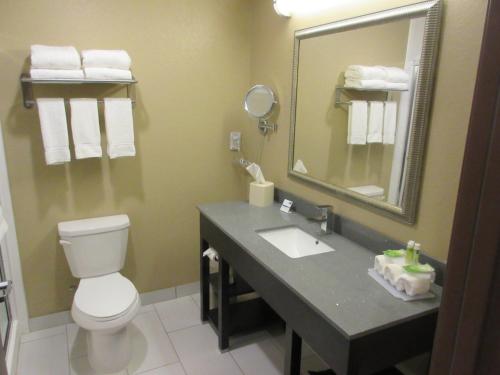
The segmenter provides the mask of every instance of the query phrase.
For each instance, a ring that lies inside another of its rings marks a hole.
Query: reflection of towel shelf
[[[351,105],[350,101],[342,101],[342,95],[349,96],[348,92],[355,92],[386,93],[386,100],[388,100],[389,94],[392,92],[400,92],[408,90],[388,89],[363,89],[351,87],[339,86],[335,86],[335,107],[346,106]]]
[[[26,74],[22,74],[20,79],[22,90],[23,103],[25,108],[33,108],[36,104],[33,94],[33,85],[81,85],[85,84],[87,85],[91,84],[95,85],[99,84],[112,85],[122,85],[126,86],[127,92],[127,97],[130,98],[133,105],[135,102],[135,93],[134,86],[132,86],[138,82],[134,77],[132,79],[108,80],[82,79],[34,79]],[[102,100],[98,100],[99,104],[103,102]]]

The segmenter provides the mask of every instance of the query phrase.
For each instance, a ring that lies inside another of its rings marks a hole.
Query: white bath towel
[[[382,80],[371,80],[345,79],[345,87],[350,88],[362,89],[369,90],[408,90],[408,83],[395,83],[389,82]]]
[[[367,143],[382,143],[383,134],[384,112],[384,103],[377,101],[369,101],[369,111],[368,128]]]
[[[119,80],[123,79],[128,80],[132,79],[132,75],[130,70],[126,70],[109,68],[84,68],[85,78],[89,79],[102,80]]]
[[[30,74],[31,78],[36,79],[75,79],[79,80],[84,78],[83,70],[79,69],[63,70],[65,69],[31,69]]]
[[[409,74],[405,70],[396,67],[376,66],[350,65],[346,70],[344,75],[346,79],[361,80],[382,80],[387,82],[404,83],[408,83],[409,79]]]
[[[396,131],[397,119],[397,102],[393,101],[386,101],[384,106],[383,133],[383,144],[394,144],[395,142]]]
[[[74,46],[57,46],[31,45],[31,64],[32,68],[41,69],[81,69],[81,62],[80,55]]]
[[[107,149],[108,154],[111,159],[119,157],[130,156],[135,156],[136,152],[134,142],[133,116],[132,111],[132,104],[130,99],[126,98],[105,98],[105,125],[106,129],[108,146]]]
[[[67,125],[64,99],[60,98],[37,98],[37,104],[40,121],[43,143],[45,150],[45,157],[47,165],[56,165],[71,161],[69,146]]]
[[[89,67],[112,68],[116,69],[129,70],[131,65],[131,59],[128,53],[124,50],[84,50],[81,52],[82,56],[82,62],[84,67]]]
[[[102,157],[101,140],[99,126],[97,99],[76,98],[78,99],[70,99],[71,113],[71,124],[73,141],[75,148],[75,154],[77,159],[91,158],[96,157]]]
[[[367,136],[368,114],[368,106],[366,101],[351,101],[351,105],[349,105],[348,120],[348,136],[347,143],[353,145],[365,145]]]

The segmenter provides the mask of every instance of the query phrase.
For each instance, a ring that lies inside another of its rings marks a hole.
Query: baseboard
[[[7,349],[5,356],[6,365],[8,374],[15,375],[17,371],[17,367],[21,335],[21,331],[19,323],[17,320],[11,322],[8,342]]]
[[[140,294],[141,302],[143,306],[162,302],[198,293],[200,289],[200,285],[198,281],[193,283],[185,284],[170,288],[162,289],[157,290]],[[73,322],[70,311],[69,310],[28,319],[29,321],[29,330],[32,332],[55,327]]]

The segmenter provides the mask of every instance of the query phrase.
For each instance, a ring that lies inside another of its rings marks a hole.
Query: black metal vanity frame
[[[286,344],[285,375],[300,375],[301,343],[302,337],[311,347],[338,375],[371,374],[417,355],[431,350],[437,317],[437,311],[414,317],[406,321],[378,329],[374,332],[366,332],[361,335],[348,337],[343,332],[273,273],[233,240],[208,218],[200,214],[200,249],[201,317],[202,321],[211,321],[219,336],[219,349],[224,350],[229,347],[229,336],[242,327],[236,327],[230,304],[229,265],[254,289],[265,303],[260,312],[265,315],[268,311],[265,306],[270,306],[286,323]],[[201,255],[210,246],[216,248],[219,254],[218,308],[209,310],[209,289],[210,279],[208,258]],[[438,279],[442,279],[442,273],[438,271]],[[249,319],[248,324],[256,323],[253,319]],[[278,191],[277,200],[281,200]]]

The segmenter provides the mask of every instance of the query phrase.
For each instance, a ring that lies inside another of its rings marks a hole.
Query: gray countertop
[[[199,205],[199,211],[210,220],[246,251],[328,320],[350,339],[424,315],[437,311],[441,297],[441,288],[433,285],[433,290],[438,296],[434,299],[406,302],[393,297],[367,274],[367,270],[373,266],[375,253],[337,234],[319,235],[319,224],[310,221],[296,213],[285,214],[280,211],[278,204],[264,208],[253,207],[246,202],[226,202]],[[258,230],[277,228],[292,225],[297,226],[333,247],[337,251],[293,259],[287,256],[257,234]]]

